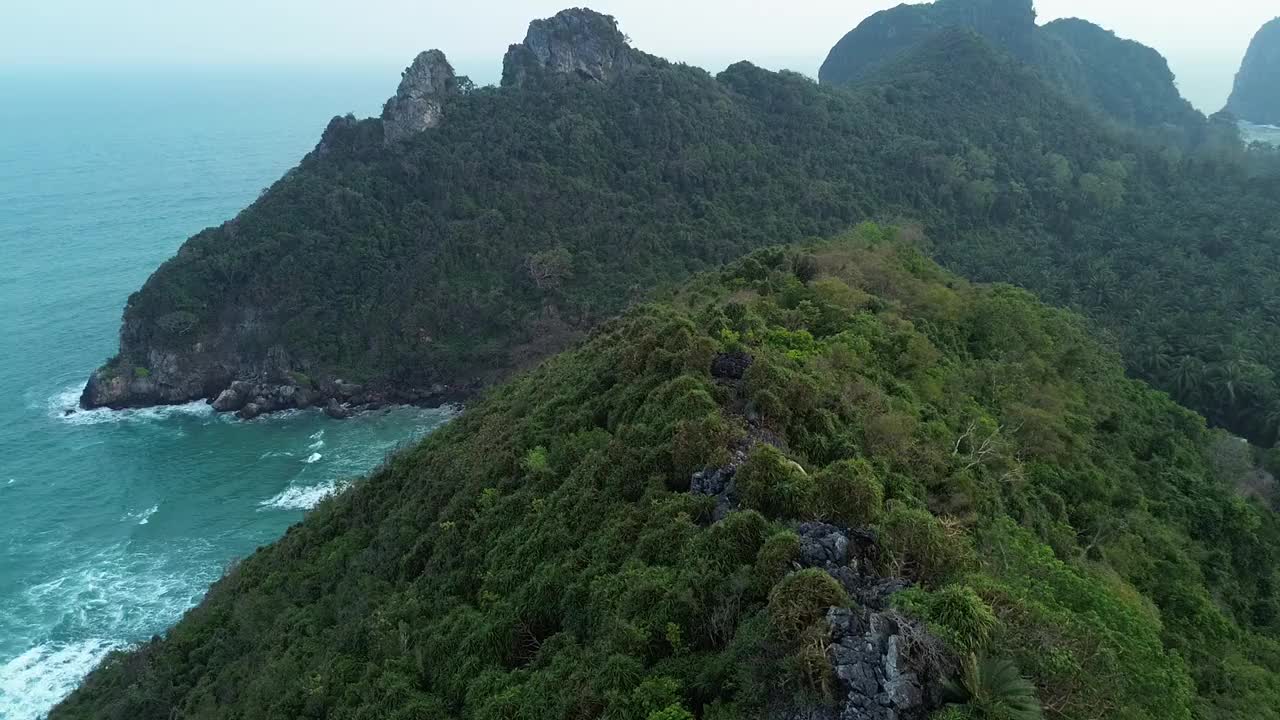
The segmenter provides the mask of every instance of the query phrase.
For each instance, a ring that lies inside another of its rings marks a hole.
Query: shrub
[[[662,710],[651,713],[646,720],[694,720],[694,715],[679,704],[674,704]]]
[[[852,527],[866,526],[875,523],[880,517],[883,509],[884,489],[868,461],[860,459],[835,463],[822,470],[816,477],[820,514],[829,520]]]
[[[819,273],[819,265],[816,256],[809,254],[802,254],[795,258],[794,263],[794,274],[801,282],[807,284],[816,279]]]
[[[1022,676],[1014,663],[1009,659],[980,658],[971,654],[963,661],[959,677],[947,684],[947,692],[953,704],[967,709],[975,720],[1042,720],[1043,712],[1032,683]]]
[[[894,596],[895,606],[925,621],[932,633],[946,642],[953,650],[964,653],[980,652],[987,649],[998,621],[990,606],[970,586],[953,584],[931,593],[914,587]]]
[[[799,555],[800,547],[799,537],[792,531],[783,531],[771,535],[764,543],[757,556],[754,571],[754,579],[757,587],[766,590],[772,587],[790,572],[794,560]]]
[[[547,449],[543,446],[537,446],[528,450],[521,464],[523,469],[531,475],[539,475],[549,472],[550,468],[549,455]]]
[[[882,544],[891,552],[894,561],[901,565],[901,572],[927,585],[938,585],[952,574],[971,566],[973,559],[972,546],[964,537],[949,537],[941,522],[925,509],[909,507],[900,503],[891,503],[889,510],[880,526]]]
[[[838,582],[824,571],[814,568],[810,568],[791,573],[774,586],[769,596],[768,611],[772,626],[777,633],[785,637],[797,637],[814,622],[823,617],[829,608],[847,605],[849,601],[845,592]]]
[[[736,477],[738,491],[745,505],[772,518],[792,518],[807,517],[814,514],[816,495],[816,483],[800,466],[772,446],[761,444],[753,448],[746,462],[739,468]]]
[[[756,556],[765,542],[770,523],[758,513],[749,510],[730,514],[721,521],[712,526],[705,536],[709,549],[709,554],[718,561],[736,565],[750,563]]]
[[[148,368],[142,367],[135,367],[133,371],[134,377],[138,379],[145,379],[151,377],[151,372]]]

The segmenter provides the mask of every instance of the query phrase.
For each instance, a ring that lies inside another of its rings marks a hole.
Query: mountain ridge
[[[1240,118],[1255,124],[1280,126],[1280,16],[1263,26],[1251,41],[1234,84],[1226,109]]]
[[[335,118],[312,154],[233,221],[194,237],[131,298],[122,325],[121,353],[89,381],[85,404],[115,406],[209,398],[217,408],[250,417],[260,412],[320,405],[336,415],[391,402],[439,403],[468,396],[477,388],[564,347],[599,321],[660,288],[768,243],[831,235],[869,217],[906,217],[929,225],[940,260],[977,279],[1013,281],[1083,311],[1120,336],[1132,369],[1219,423],[1268,446],[1276,435],[1280,393],[1265,349],[1278,329],[1255,311],[1280,293],[1275,279],[1261,274],[1274,250],[1274,176],[1255,176],[1232,156],[1246,152],[1226,128],[1208,126],[1195,149],[1167,148],[1121,132],[976,36],[943,31],[850,92],[738,63],[716,76],[637,53],[604,83],[587,71],[533,73],[543,80],[500,88],[463,88],[443,100],[439,125],[388,146],[386,120]],[[1227,277],[1249,277],[1236,294],[1200,297],[1191,308],[1168,309]],[[1189,290],[1171,298],[1164,283],[1145,279],[1125,294],[1116,278],[1163,276]],[[605,28],[616,43],[617,25],[608,18],[585,26]]]
[[[1157,51],[1078,18],[1059,19],[1038,27],[1032,0],[940,0],[932,3],[902,5],[873,14],[848,33],[831,50],[819,73],[820,82],[838,85],[854,84],[885,64],[947,28],[958,27],[974,31],[1015,58],[1037,69],[1048,81],[1119,122],[1138,127],[1174,126],[1194,134],[1205,120],[1179,93],[1166,60]]]
[[[917,229],[862,225],[854,235],[802,246],[763,249],[600,326],[582,344],[487,392],[455,420],[239,564],[171,631],[128,653],[113,654],[50,718],[209,718],[615,717],[628,720],[999,717],[1000,707],[1045,708],[1056,718],[1275,718],[1280,690],[1275,514],[1238,495],[1233,484],[1252,466],[1247,448],[1123,373],[1118,358],[1091,340],[1082,320],[1008,286],[976,286],[943,271],[912,247]],[[980,677],[993,667],[1027,682],[998,691]],[[959,678],[957,696],[942,692],[948,678]]]

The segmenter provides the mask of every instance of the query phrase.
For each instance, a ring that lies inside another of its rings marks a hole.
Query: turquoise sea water
[[[0,74],[0,720],[38,719],[107,652],[162,632],[199,598],[230,562],[273,540],[324,495],[378,464],[397,445],[424,434],[449,417],[446,411],[400,409],[336,423],[317,413],[296,413],[245,423],[213,415],[204,404],[118,413],[98,411],[68,414],[88,373],[114,350],[120,312],[127,297],[189,234],[231,217],[313,147],[329,117],[339,113],[374,114],[399,80],[395,69],[306,71],[79,70]]]

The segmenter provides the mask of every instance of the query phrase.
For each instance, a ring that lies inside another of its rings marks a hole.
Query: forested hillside
[[[870,15],[834,46],[820,70],[820,79],[824,84],[849,85],[866,79],[950,29],[965,29],[979,34],[994,47],[1027,64],[1057,89],[1124,125],[1150,129],[1162,128],[1169,140],[1194,143],[1204,128],[1204,117],[1181,96],[1167,62],[1156,50],[1123,38],[1092,23],[1078,18],[1060,19],[1038,27],[1033,0],[937,0],[931,3],[901,5]]]
[[[315,151],[234,220],[195,236],[132,297],[125,312],[121,354],[100,372],[85,399],[91,404],[129,405],[219,397],[235,379],[286,383],[288,392],[350,396],[349,383],[392,388],[383,397],[412,398],[493,379],[562,347],[600,320],[670,283],[769,243],[832,235],[865,218],[904,216],[927,226],[936,258],[974,279],[1010,281],[1084,312],[1110,333],[1134,371],[1220,423],[1269,446],[1280,426],[1280,393],[1275,376],[1280,303],[1280,181],[1273,156],[1246,152],[1233,126],[1212,123],[1195,149],[1174,148],[1123,134],[972,34],[945,31],[850,89],[821,87],[794,73],[771,73],[742,62],[715,77],[627,49],[610,19],[613,35],[570,36],[569,57],[607,46],[598,63],[569,73],[554,65],[519,67],[519,83],[479,90],[452,80],[430,127],[395,143],[388,142],[380,119],[335,118]],[[577,11],[560,15],[573,32],[601,32]],[[122,393],[104,401],[92,392],[108,385]]]
[[[859,718],[1280,719],[1280,608],[1276,556],[1280,535],[1276,514],[1236,491],[1253,474],[1248,448],[1124,373],[1119,358],[1092,340],[1083,319],[1041,305],[1021,289],[975,286],[943,271],[916,250],[918,228],[897,231],[866,224],[856,236],[806,247],[765,249],[599,327],[582,345],[487,393],[454,422],[312,514],[280,541],[239,563],[166,637],[108,659],[51,719],[353,718]]]

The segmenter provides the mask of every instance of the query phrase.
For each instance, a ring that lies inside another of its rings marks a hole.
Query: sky
[[[20,71],[41,66],[104,68],[115,66],[303,65],[352,64],[401,68],[420,50],[436,47],[444,50],[458,70],[483,83],[496,81],[507,45],[522,40],[529,20],[551,15],[573,2],[589,2],[592,8],[616,16],[636,48],[717,71],[742,58],[773,69],[784,67],[813,75],[835,41],[871,13],[898,4],[898,0],[475,0],[218,0],[0,0],[0,70]],[[1160,50],[1169,60],[1185,96],[1204,111],[1213,112],[1224,105],[1236,71],[1253,34],[1280,11],[1274,0],[1037,0],[1041,22],[1061,17],[1082,17]]]

